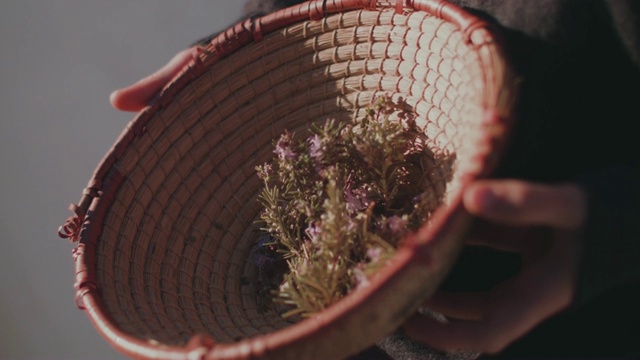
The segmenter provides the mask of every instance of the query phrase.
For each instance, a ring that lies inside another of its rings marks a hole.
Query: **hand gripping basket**
[[[341,359],[362,351],[398,328],[432,294],[450,268],[462,246],[462,239],[472,219],[461,207],[460,192],[471,180],[492,175],[508,136],[514,95],[512,79],[498,40],[485,22],[444,1],[414,0],[392,2],[328,0],[311,1],[258,18],[245,20],[217,36],[163,91],[155,102],[132,119],[98,166],[77,205],[70,206],[74,214],[60,229],[60,235],[79,243],[74,251],[76,300],[102,336],[119,351],[136,359]],[[331,118],[346,120],[360,116],[378,94],[404,98],[417,115],[418,124],[424,127],[435,159],[427,171],[440,200],[429,223],[407,239],[389,264],[371,279],[369,286],[361,288],[314,317],[292,324],[273,311],[259,312],[252,280],[256,275],[256,266],[248,259],[256,238],[261,183],[254,168],[273,156],[272,141],[286,129],[301,133],[312,123]]]

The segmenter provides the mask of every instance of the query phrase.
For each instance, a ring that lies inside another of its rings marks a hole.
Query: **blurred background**
[[[244,0],[121,0],[107,1],[85,0],[4,0],[0,14],[0,216],[0,359],[124,359],[94,329],[84,313],[74,305],[72,244],[56,235],[58,228],[70,214],[68,205],[77,201],[98,163],[134,114],[118,112],[110,107],[108,100],[110,92],[144,77],[163,65],[177,52],[202,37],[224,29],[239,19]]]

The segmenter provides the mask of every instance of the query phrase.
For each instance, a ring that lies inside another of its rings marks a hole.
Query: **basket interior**
[[[303,135],[311,123],[333,118],[345,121],[364,114],[363,110],[378,95],[402,96],[416,113],[418,124],[425,129],[433,159],[428,172],[435,196],[434,208],[443,205],[458,189],[461,174],[472,171],[475,147],[481,134],[483,74],[477,52],[466,44],[455,26],[422,11],[400,15],[390,9],[381,11],[358,10],[332,15],[321,20],[301,22],[280,30],[213,63],[208,70],[188,84],[149,121],[143,134],[134,140],[115,165],[125,177],[108,209],[97,245],[96,276],[106,310],[116,326],[126,333],[141,339],[171,345],[183,345],[196,333],[207,333],[219,343],[231,343],[240,339],[271,332],[291,324],[273,310],[262,312],[256,302],[254,282],[258,269],[250,260],[250,251],[258,236],[256,220],[261,209],[257,197],[262,185],[254,169],[273,156],[272,142],[286,129]]]

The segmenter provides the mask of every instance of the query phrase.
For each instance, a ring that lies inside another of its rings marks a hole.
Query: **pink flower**
[[[352,280],[355,285],[356,289],[362,288],[367,286],[369,285],[369,281],[366,275],[363,270],[364,264],[360,263],[355,267],[353,269],[352,276]]]
[[[312,158],[316,159],[321,157],[323,154],[323,152],[321,140],[318,134],[315,134],[314,136],[308,139],[309,145],[309,154]]]
[[[273,168],[271,164],[267,162],[264,165],[256,167],[258,176],[261,180],[265,180],[269,178],[273,172]]]
[[[307,235],[309,239],[312,243],[316,243],[321,232],[320,228],[318,223],[313,223],[308,225],[308,226],[305,230],[305,234]]]
[[[291,135],[287,130],[279,139],[276,145],[274,152],[281,160],[290,159],[294,159],[296,155],[292,148],[291,149],[292,139]]]
[[[407,221],[406,219],[396,215],[394,215],[388,218],[387,219],[387,225],[392,232],[393,233],[397,235],[400,235],[404,233],[406,229]]]
[[[377,262],[380,258],[383,252],[382,248],[378,247],[374,247],[367,249],[366,255],[368,259],[372,262]]]

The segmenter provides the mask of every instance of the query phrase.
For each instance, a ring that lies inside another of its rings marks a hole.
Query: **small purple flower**
[[[362,205],[361,199],[360,199],[355,195],[353,193],[350,189],[345,189],[345,190],[344,194],[346,203],[347,211],[350,213],[354,213],[361,209],[363,204]]]
[[[347,217],[347,220],[348,222],[345,229],[346,231],[346,233],[351,233],[355,232],[358,228],[360,224],[352,218],[351,217]]]
[[[405,228],[407,224],[407,219],[396,215],[390,216],[392,217],[387,218],[387,225],[392,232],[393,233],[397,235],[400,235],[404,233],[406,229]]]
[[[378,247],[373,247],[368,249],[367,250],[366,255],[368,259],[372,262],[378,262],[383,252],[382,248]]]
[[[261,166],[257,166],[257,173],[259,178],[263,180],[265,180],[269,178],[273,173],[273,166],[269,163],[267,162]]]
[[[315,134],[315,135],[308,139],[309,145],[309,154],[312,158],[316,159],[320,158],[323,154],[323,151],[321,139],[318,134]]]
[[[295,153],[290,149],[292,148],[288,147],[278,145],[274,151],[275,154],[282,160],[295,158]]]
[[[352,280],[355,285],[356,289],[362,288],[367,286],[369,285],[369,281],[366,275],[363,270],[364,264],[361,263],[359,264],[353,268],[352,279]]]
[[[279,139],[276,145],[274,152],[281,160],[289,159],[293,159],[296,155],[294,151],[293,151],[291,147],[292,141],[291,135],[289,132],[285,132]]]
[[[316,221],[316,223],[309,224],[307,228],[305,229],[305,233],[308,237],[309,239],[312,243],[316,243],[321,232],[321,230],[319,225]]]

